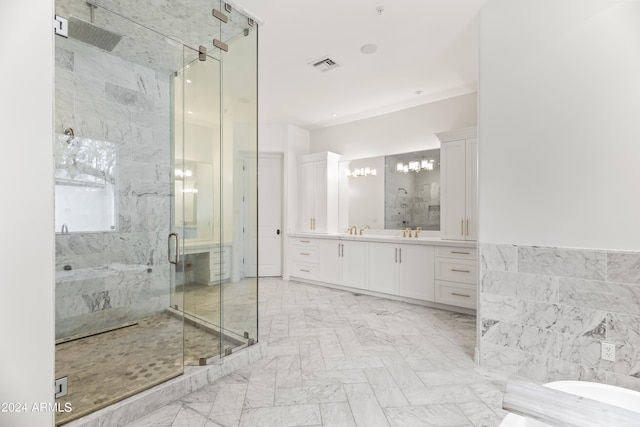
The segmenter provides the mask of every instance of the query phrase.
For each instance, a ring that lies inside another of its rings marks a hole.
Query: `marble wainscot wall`
[[[166,241],[170,223],[170,102],[170,75],[126,60],[75,40],[56,37],[56,59],[55,78],[56,90],[55,123],[57,135],[70,126],[80,140],[97,139],[114,145],[116,154],[115,187],[116,223],[112,231],[79,233],[69,224],[69,234],[56,234],[56,337],[61,338],[127,323],[160,311],[169,306],[169,271]]]
[[[480,360],[482,365],[507,371],[541,382],[569,379],[594,381],[640,390],[640,253],[524,246],[480,244],[481,282],[479,309],[480,337]],[[605,361],[600,358],[602,341],[614,343],[616,348],[616,362]]]

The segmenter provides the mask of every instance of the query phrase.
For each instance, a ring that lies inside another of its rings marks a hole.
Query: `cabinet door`
[[[434,301],[434,247],[430,246],[414,245],[400,245],[399,267],[399,295],[402,296],[428,301]]]
[[[340,276],[341,252],[341,244],[339,240],[319,240],[319,255],[320,277],[321,281],[333,284],[340,284],[341,280]]]
[[[309,189],[312,192],[314,201],[313,222],[314,232],[327,233],[327,161],[317,162],[316,161],[314,171],[313,188]]]
[[[346,241],[342,243],[341,260],[342,268],[342,285],[362,289],[367,289],[366,275],[367,267],[367,243],[361,242],[352,242]]]
[[[442,237],[448,239],[465,240],[465,229],[466,223],[465,207],[466,203],[465,186],[466,186],[465,177],[466,157],[465,140],[445,142],[441,146],[441,184],[442,188],[441,197],[442,202],[441,229]]]
[[[466,205],[465,209],[466,215],[466,222],[465,236],[466,240],[477,240],[477,154],[477,138],[466,140]]]
[[[308,163],[300,163],[299,168],[299,175],[298,180],[299,190],[298,195],[300,229],[305,232],[312,231],[314,213],[315,207],[315,171],[316,167],[314,163],[310,162]]]
[[[398,294],[398,289],[396,277],[397,270],[398,248],[395,244],[375,243],[369,243],[369,290],[391,294]]]

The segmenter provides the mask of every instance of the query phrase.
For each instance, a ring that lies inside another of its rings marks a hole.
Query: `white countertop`
[[[426,237],[411,238],[386,234],[375,234],[351,235],[348,233],[298,233],[289,233],[287,237],[314,239],[332,239],[357,241],[380,242],[402,244],[416,244],[421,245],[444,246],[456,247],[477,248],[477,242],[473,241],[451,240],[434,237]]]

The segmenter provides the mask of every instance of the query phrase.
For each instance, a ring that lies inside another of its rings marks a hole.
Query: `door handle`
[[[276,234],[279,235],[280,235],[280,229],[277,229]]]
[[[169,263],[176,265],[179,263],[179,235],[173,232],[168,235],[168,259]],[[175,252],[175,256],[174,260],[172,260],[171,255],[171,240],[173,236],[175,239],[175,244],[174,248]]]

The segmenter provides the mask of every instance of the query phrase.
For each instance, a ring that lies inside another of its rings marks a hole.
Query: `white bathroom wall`
[[[53,412],[33,412],[32,404],[53,403],[54,359],[54,320],[53,286],[54,276],[53,169],[52,131],[53,127],[53,33],[52,28],[53,0],[23,0],[19,1],[4,1],[0,3],[0,54],[7,60],[0,69],[0,118],[3,136],[3,155],[6,160],[0,170],[2,201],[0,220],[3,225],[3,243],[0,247],[2,271],[2,293],[3,307],[0,311],[0,334],[2,338],[2,350],[0,354],[0,402],[23,402],[28,405],[27,412],[0,412],[0,426],[53,426]]]
[[[488,3],[482,10],[480,73],[479,183],[480,240],[486,242],[629,250],[640,250],[640,198],[637,187],[640,177],[640,127],[638,123],[640,101],[640,2],[600,0],[527,1],[495,0]]]
[[[471,93],[391,113],[336,126],[311,131],[311,152],[331,151],[342,155],[342,160],[348,160],[406,152],[418,151],[440,147],[440,143],[434,133],[476,125],[477,121],[477,93]]]
[[[479,192],[480,293],[479,300],[480,363],[542,382],[563,379],[576,379],[603,382],[640,390],[640,199],[637,184],[640,180],[640,128],[637,120],[640,109],[640,2],[599,0],[492,0],[482,9],[480,29]],[[600,359],[601,341],[616,344],[616,360],[612,362]]]

